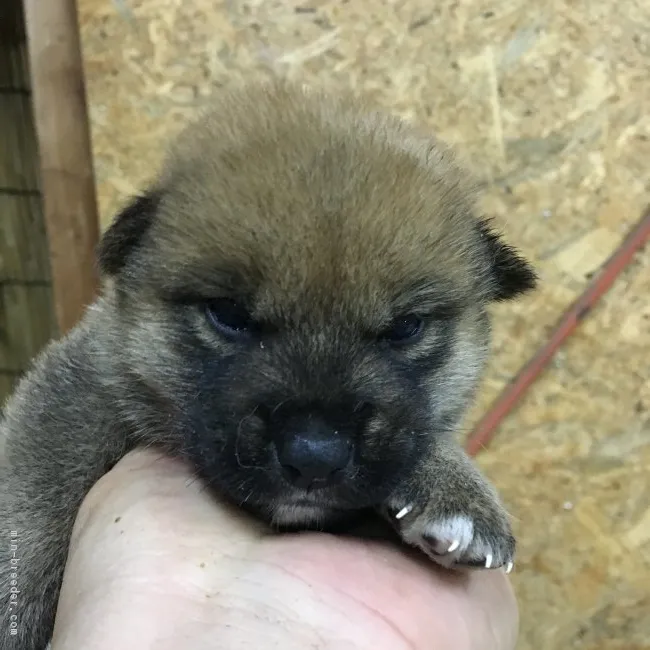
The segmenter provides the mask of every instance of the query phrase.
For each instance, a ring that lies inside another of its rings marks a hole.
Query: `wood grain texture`
[[[39,162],[30,93],[30,84],[22,7],[20,0],[7,0],[0,10],[0,406],[32,359],[57,331],[53,310],[48,248],[40,195]]]
[[[86,306],[94,297],[97,287],[95,252],[99,232],[92,157],[75,0],[26,0],[25,7],[35,118],[40,154],[43,198],[51,261],[56,313],[60,331],[65,332],[77,322]]]

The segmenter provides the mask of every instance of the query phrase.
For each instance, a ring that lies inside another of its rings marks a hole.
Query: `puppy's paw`
[[[390,518],[404,542],[418,548],[434,561],[447,568],[481,568],[490,569],[503,568],[509,573],[514,566],[515,544],[507,514],[499,503],[487,498],[480,505],[464,508],[452,503],[446,504],[439,498],[427,503],[411,498],[395,498],[384,508],[384,516]]]

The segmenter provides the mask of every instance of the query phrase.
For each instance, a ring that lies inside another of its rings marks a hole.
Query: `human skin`
[[[150,450],[139,450],[128,455],[92,489],[82,505],[75,525],[58,609],[51,650],[116,650],[237,650],[242,648],[358,650],[514,650],[518,625],[517,606],[509,580],[502,570],[451,573],[439,568],[425,558],[385,542],[367,541],[315,533],[277,535],[237,510],[217,502],[186,465]]]

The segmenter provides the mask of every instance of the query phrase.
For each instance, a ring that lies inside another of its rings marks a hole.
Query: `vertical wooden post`
[[[25,9],[36,128],[39,144],[44,212],[50,251],[55,310],[60,330],[63,334],[77,322],[87,304],[93,300],[97,286],[95,249],[99,234],[90,134],[76,5],[74,0],[25,0]]]
[[[53,308],[48,246],[41,203],[37,141],[33,119],[25,28],[21,0],[1,0],[0,5],[0,409],[33,358],[57,332]]]

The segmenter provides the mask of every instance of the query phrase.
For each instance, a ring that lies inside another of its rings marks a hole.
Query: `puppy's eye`
[[[383,338],[394,344],[404,344],[413,342],[419,338],[424,328],[424,320],[415,314],[409,314],[399,317],[394,320],[391,326],[385,333]]]
[[[253,330],[255,324],[251,315],[246,309],[231,299],[221,298],[209,302],[205,307],[207,318],[211,325],[219,332],[224,335],[231,337],[245,335],[249,333]]]

